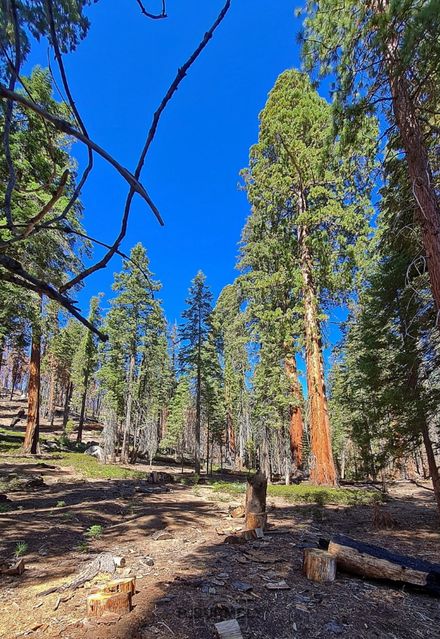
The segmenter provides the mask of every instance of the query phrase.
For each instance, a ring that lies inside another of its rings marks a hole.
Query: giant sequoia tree
[[[336,474],[332,454],[322,351],[321,321],[323,308],[344,298],[351,285],[356,253],[362,250],[368,231],[368,211],[367,150],[374,136],[374,127],[365,120],[362,133],[351,147],[342,152],[340,142],[329,145],[332,129],[330,106],[313,89],[307,76],[295,71],[287,71],[279,77],[260,116],[259,142],[251,149],[249,168],[246,175],[248,193],[253,212],[245,228],[242,267],[271,278],[271,304],[275,313],[301,313],[302,331],[305,347],[311,442],[311,477],[316,483],[336,484]],[[283,339],[287,341],[288,353],[294,352],[297,327],[292,323],[290,333],[284,329]],[[277,299],[279,282],[285,290],[282,300]],[[252,257],[255,250],[263,251],[260,256]],[[272,260],[272,272],[264,266]]]

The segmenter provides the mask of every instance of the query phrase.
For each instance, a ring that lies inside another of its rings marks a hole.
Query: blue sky
[[[240,168],[246,167],[249,147],[257,139],[258,115],[277,76],[286,68],[300,65],[299,47],[295,39],[301,22],[294,17],[295,1],[283,0],[233,0],[231,10],[202,55],[192,68],[165,112],[141,179],[165,218],[165,227],[161,228],[145,204],[137,196],[133,207],[128,232],[122,248],[127,253],[138,240],[147,247],[153,271],[163,284],[161,295],[169,322],[179,318],[190,281],[200,268],[205,272],[215,297],[236,275],[234,268],[241,229],[249,211],[245,193],[238,188]],[[101,0],[87,11],[91,22],[89,34],[76,51],[65,58],[72,92],[91,136],[130,170],[134,168],[154,111],[179,67],[192,51],[220,11],[222,0],[168,0],[168,20],[152,21],[141,16],[135,0]],[[87,232],[103,241],[111,242],[117,232],[127,189],[126,182],[110,167],[97,158],[95,169],[82,195],[85,212],[84,222]],[[108,300],[114,272],[120,269],[121,259],[116,256],[107,268],[90,277],[78,299],[85,308],[91,295],[104,291]],[[43,43],[34,49],[27,66],[47,63],[47,45]],[[81,165],[86,155],[78,144],[73,150]],[[158,0],[146,0],[145,6],[153,11],[161,7]],[[95,258],[101,253],[95,248]]]

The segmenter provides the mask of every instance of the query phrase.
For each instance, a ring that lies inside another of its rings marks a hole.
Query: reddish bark
[[[429,472],[430,473],[433,486],[434,494],[439,512],[440,514],[440,476],[439,469],[437,465],[435,455],[433,449],[432,443],[429,434],[429,430],[426,421],[422,425],[422,435],[427,457]]]
[[[316,289],[313,276],[313,267],[312,258],[308,244],[308,233],[307,228],[303,226],[298,229],[298,238],[300,247],[303,287],[305,336],[306,340],[306,360],[309,407],[312,462],[310,472],[310,476],[313,483],[324,485],[337,485],[336,471],[332,452],[327,400],[324,378],[324,371],[322,353],[322,346]],[[305,200],[301,194],[300,201],[300,207],[305,207]]]
[[[291,459],[294,465],[299,469],[302,465],[303,458],[302,455],[302,448],[304,425],[302,411],[302,405],[303,399],[301,386],[299,382],[296,363],[294,355],[290,354],[285,357],[285,366],[286,374],[290,382],[291,389],[295,404],[291,407],[290,416],[289,435],[290,443]]]
[[[31,355],[29,366],[28,405],[28,412],[26,430],[22,449],[24,453],[30,453],[35,454],[38,452],[39,432],[40,385],[41,353],[41,337],[39,327],[34,327],[32,336]]]
[[[417,220],[421,230],[431,288],[437,311],[440,311],[440,206],[438,201],[432,176],[427,147],[416,109],[411,89],[400,60],[399,35],[389,26],[389,36],[385,44],[384,59],[392,100],[393,111],[402,144],[405,154],[412,191],[417,204]],[[389,0],[375,0],[374,4],[377,11],[382,14],[389,9]]]

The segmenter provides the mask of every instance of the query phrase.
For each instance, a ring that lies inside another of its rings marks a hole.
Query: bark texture
[[[303,399],[301,386],[299,382],[296,363],[294,355],[290,354],[285,358],[285,368],[287,376],[290,382],[291,390],[295,405],[291,407],[290,416],[289,433],[291,460],[296,468],[301,468],[303,460],[303,453],[302,448],[304,425],[302,410]]]
[[[266,503],[267,485],[267,478],[262,472],[258,472],[252,477],[248,478],[245,505],[245,530],[253,530],[257,528],[265,529],[267,521]]]
[[[41,379],[40,375],[41,367],[41,336],[39,327],[34,326],[32,335],[31,354],[29,366],[28,401],[28,412],[26,430],[23,445],[23,452],[34,454],[38,453],[39,431],[40,386]]]
[[[426,144],[416,106],[408,79],[400,60],[399,35],[390,27],[388,37],[384,45],[384,56],[385,68],[391,93],[393,112],[406,158],[409,178],[413,194],[417,204],[417,220],[420,227],[424,246],[431,288],[437,311],[440,311],[440,206],[436,193]],[[390,4],[389,0],[375,0],[373,4],[378,12],[383,13],[389,9]]]
[[[336,471],[332,452],[327,399],[324,378],[324,371],[322,353],[322,346],[317,297],[313,274],[313,263],[311,254],[308,244],[308,232],[306,227],[300,227],[298,233],[300,247],[303,287],[305,336],[306,340],[306,361],[310,427],[311,449],[311,461],[310,476],[313,483],[323,485],[337,485]],[[303,199],[302,206],[306,206]]]

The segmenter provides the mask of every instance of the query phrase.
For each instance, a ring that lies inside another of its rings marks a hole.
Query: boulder
[[[84,454],[90,455],[96,457],[99,461],[103,462],[105,457],[103,448],[101,446],[97,445],[92,445],[87,448],[84,452]]]

